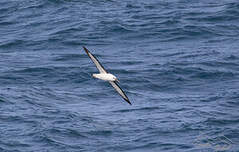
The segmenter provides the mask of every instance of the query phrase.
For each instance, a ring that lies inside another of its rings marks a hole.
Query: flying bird
[[[119,81],[116,76],[115,76],[112,74],[107,72],[105,69],[93,54],[91,54],[87,48],[83,47],[85,51],[90,58],[96,66],[100,73],[98,74],[93,74],[93,77],[96,78],[106,81],[108,81],[115,89],[120,95],[123,99],[131,105],[131,103],[128,98],[124,92],[120,87],[119,84],[118,86]]]

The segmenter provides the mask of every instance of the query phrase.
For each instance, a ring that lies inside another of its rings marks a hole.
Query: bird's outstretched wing
[[[93,54],[91,54],[87,48],[83,47],[88,56],[89,56],[96,66],[100,73],[107,73],[107,72],[101,64]]]
[[[123,98],[123,99],[131,105],[131,103],[128,98],[124,92],[117,83],[118,82],[113,81],[115,82],[111,81],[109,81],[109,82],[115,89]]]

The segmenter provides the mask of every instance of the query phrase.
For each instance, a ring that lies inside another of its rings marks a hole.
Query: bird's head
[[[119,83],[120,82],[114,75],[113,80]]]

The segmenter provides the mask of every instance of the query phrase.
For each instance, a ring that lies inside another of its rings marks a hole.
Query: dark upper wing
[[[104,68],[93,54],[91,54],[87,48],[83,47],[88,56],[89,56],[96,66],[97,68],[100,72],[101,73],[107,73],[105,69]]]
[[[119,86],[117,83],[118,82],[109,81],[109,82],[115,89],[124,99],[126,101],[131,105],[131,103],[126,95],[123,91]]]

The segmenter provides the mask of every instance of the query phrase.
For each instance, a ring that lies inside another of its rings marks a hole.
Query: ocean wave
[[[238,37],[239,33],[238,18],[238,4],[237,0],[221,1],[210,0],[194,1],[185,0],[175,1],[145,1],[141,0],[135,1],[129,0],[125,1],[105,0],[96,1],[70,0],[29,0],[13,1],[1,0],[0,5],[0,31],[1,35],[0,46],[0,131],[2,135],[0,141],[0,151],[79,151],[201,151],[206,150],[194,144],[198,134],[203,133],[216,138],[220,132],[234,142],[229,151],[238,151],[238,146],[234,143],[239,139],[235,136],[238,129],[238,83],[238,58]],[[129,106],[107,82],[92,78],[92,74],[99,72],[95,66],[82,49],[82,45],[86,46],[100,61],[107,71],[117,76],[121,80],[119,84],[133,104]]]
[[[134,109],[128,109],[113,111],[114,112],[124,113],[127,112],[125,113],[129,112],[140,111],[147,111],[160,110],[160,107],[142,107],[144,108]]]

